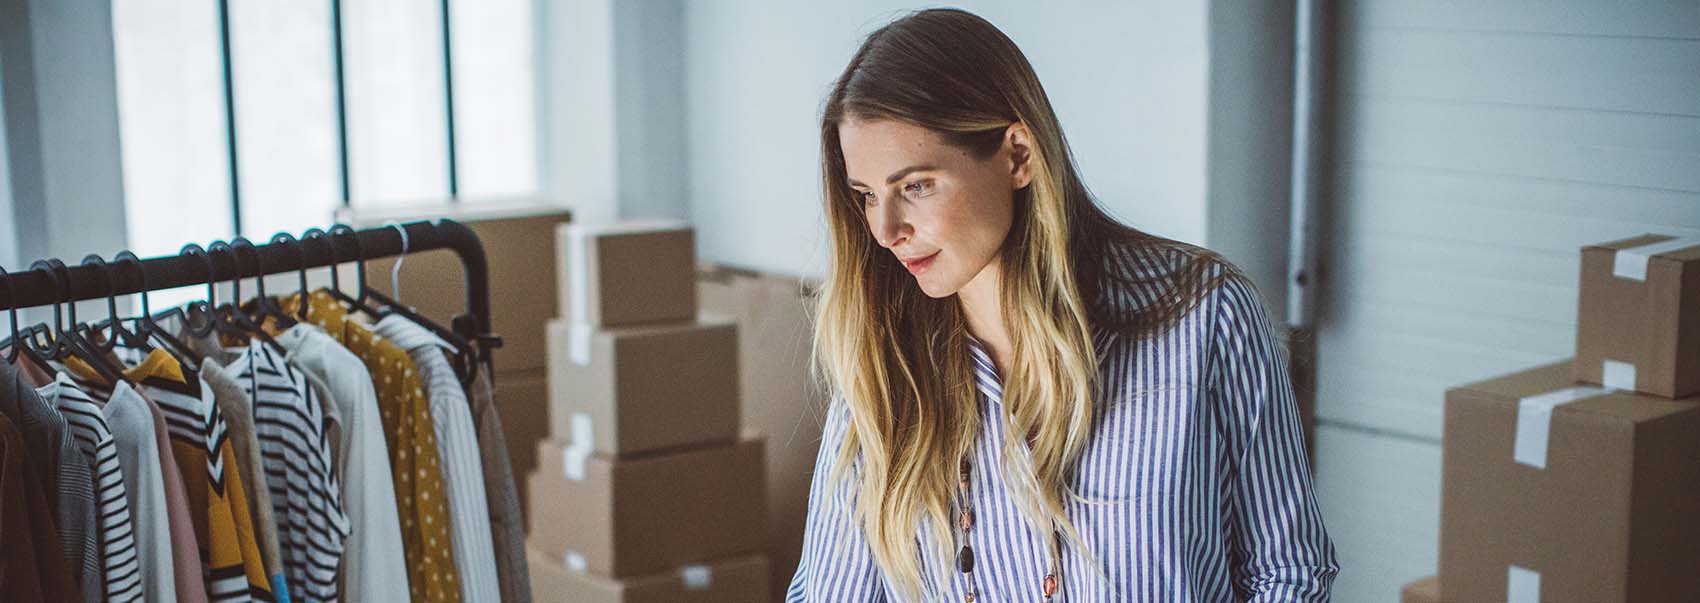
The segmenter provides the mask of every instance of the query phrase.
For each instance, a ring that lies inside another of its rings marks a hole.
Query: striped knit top
[[[290,601],[325,602],[341,600],[337,574],[351,526],[341,503],[341,486],[330,449],[335,418],[324,412],[323,402],[304,374],[286,362],[284,357],[257,338],[226,369],[252,398],[253,419],[264,462],[265,480],[270,491]]]
[[[98,522],[93,528],[99,535],[105,601],[140,601],[143,596],[143,586],[133,523],[124,474],[120,467],[117,445],[105,414],[99,405],[65,373],[59,371],[52,381],[38,388],[37,392],[43,400],[56,406],[68,422],[77,444],[88,460],[93,473]]]
[[[1095,338],[1100,376],[1091,440],[1070,472],[1069,486],[1091,502],[1065,500],[1066,512],[1108,580],[1102,583],[1081,552],[1062,549],[1056,602],[1131,601],[1326,601],[1338,565],[1315,499],[1302,433],[1283,354],[1255,291],[1242,277],[1228,278],[1171,330],[1142,340],[1098,329]],[[970,338],[983,428],[977,441],[969,494],[977,519],[967,538],[975,553],[974,599],[968,599],[969,577],[955,570],[955,560],[935,558],[929,530],[917,530],[917,552],[925,568],[952,568],[926,580],[927,601],[1041,601],[1043,580],[1051,564],[1046,543],[1051,534],[1032,531],[1020,515],[1006,485],[999,451],[1005,438],[1001,379],[981,344]],[[902,600],[883,577],[854,518],[854,465],[841,482],[829,482],[829,473],[849,427],[849,407],[836,397],[828,410],[811,490],[801,562],[786,593],[787,602],[862,602]],[[1177,267],[1182,252],[1124,252],[1110,260],[1138,277]],[[1153,284],[1105,288],[1104,294],[1128,309],[1160,295]]]

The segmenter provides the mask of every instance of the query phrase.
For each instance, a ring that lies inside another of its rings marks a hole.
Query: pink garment
[[[194,525],[189,515],[189,504],[185,486],[179,469],[172,453],[163,412],[149,399],[148,406],[153,416],[167,503],[167,517],[171,542],[176,596],[179,603],[207,603],[208,601]]]

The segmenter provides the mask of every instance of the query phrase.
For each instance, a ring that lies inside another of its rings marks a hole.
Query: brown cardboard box
[[[692,319],[697,313],[695,281],[694,233],[686,224],[675,222],[632,221],[606,225],[563,225],[557,231],[557,252],[561,254],[559,280],[560,316],[574,323],[605,327]]]
[[[654,574],[623,579],[612,579],[568,568],[563,560],[533,547],[527,547],[532,588],[535,600],[568,603],[766,603],[769,599],[767,591],[769,568],[766,558],[759,554],[723,559]]]
[[[1459,387],[1446,392],[1440,567],[1442,598],[1451,601],[1525,600],[1513,595],[1528,593],[1545,602],[1700,601],[1700,469],[1700,399],[1672,400],[1572,382],[1569,367],[1563,362]]]
[[[699,266],[699,298],[703,311],[735,317],[738,327],[740,401],[744,428],[772,435],[767,443],[768,517],[773,600],[781,600],[800,558],[810,482],[819,442],[822,411],[827,405],[826,391],[811,372],[812,330],[808,309],[810,284],[795,278],[750,272],[715,266]]]
[[[577,444],[579,439],[588,438],[594,451],[614,456],[735,440],[739,432],[737,327],[726,319],[705,318],[699,321],[600,329],[556,319],[548,322],[551,436]]]
[[[526,495],[527,481],[518,478],[535,469],[537,445],[546,435],[548,405],[547,382],[542,369],[517,372],[511,371],[500,374],[495,380],[495,404],[504,429],[504,435],[523,510],[530,500]],[[531,517],[528,510],[525,517]]]
[[[400,222],[447,217],[464,223],[477,234],[486,254],[490,292],[492,331],[502,336],[505,344],[493,354],[497,371],[536,369],[544,366],[544,322],[556,314],[555,228],[569,220],[569,212],[563,207],[533,204],[466,203],[434,207],[340,211],[337,218],[359,228],[379,227],[391,219]],[[453,317],[466,311],[465,273],[457,256],[447,249],[407,255],[400,271],[400,301],[446,327],[452,324]],[[367,261],[367,285],[392,297],[391,270],[397,258]],[[352,291],[352,271],[343,270],[344,287]]]
[[[1438,576],[1429,576],[1404,585],[1401,591],[1401,603],[1438,603],[1440,599],[1440,589]]]
[[[1700,393],[1700,238],[1678,239],[1662,235],[1647,235],[1583,248],[1579,292],[1577,346],[1574,371],[1575,379],[1676,398]]]
[[[529,476],[531,504],[530,540],[538,547],[592,573],[619,578],[659,572],[706,560],[753,552],[765,553],[767,539],[762,438],[755,435],[732,444],[630,458],[617,458],[567,446],[562,442],[548,439],[539,444],[539,470]]]

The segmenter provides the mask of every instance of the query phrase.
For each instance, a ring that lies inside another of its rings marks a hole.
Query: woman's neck
[[[1010,340],[1001,310],[1001,270],[995,259],[957,293],[970,333],[984,345],[1001,377],[1008,374],[1012,353]]]

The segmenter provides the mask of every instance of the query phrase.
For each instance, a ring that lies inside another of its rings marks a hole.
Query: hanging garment
[[[480,453],[483,462],[487,502],[491,512],[492,536],[498,572],[501,580],[502,601],[509,603],[531,603],[532,595],[525,547],[524,522],[503,428],[494,401],[494,389],[490,376],[490,364],[482,365],[470,388],[472,407],[477,424]]]
[[[199,556],[195,526],[189,516],[188,497],[183,484],[181,472],[172,458],[164,414],[152,399],[142,395],[151,420],[150,427],[157,456],[154,460],[159,471],[164,502],[173,586],[172,600],[182,603],[204,603],[207,599],[203,576],[204,567]],[[95,398],[112,396],[115,388],[87,363],[78,358],[68,358],[63,364],[74,380]],[[125,363],[117,354],[128,351],[115,348],[109,359],[117,366]],[[136,509],[136,503],[132,498],[132,510]],[[158,596],[150,592],[149,599]],[[132,385],[139,396],[141,391]],[[145,545],[140,551],[149,550]],[[106,410],[112,410],[109,402]],[[150,561],[144,556],[144,564]]]
[[[271,495],[290,601],[314,603],[339,600],[337,576],[350,527],[341,504],[341,487],[330,448],[334,419],[324,412],[317,392],[302,374],[257,338],[227,367],[253,401],[253,416]]]
[[[101,600],[112,602],[142,601],[143,585],[125,475],[119,463],[117,446],[103,410],[64,373],[58,373],[51,381],[36,390],[40,397],[57,408],[68,422],[80,450],[93,471],[95,501],[99,519],[94,527],[101,545],[98,557],[101,561]]]
[[[126,382],[119,382],[112,389],[103,409],[115,443],[120,467],[123,472],[135,534],[134,539],[143,601],[175,602],[177,598],[171,548],[171,537],[157,442],[154,435],[153,417],[147,401]]]
[[[27,500],[34,487],[23,474],[29,463],[25,449],[24,436],[6,415],[0,415],[0,597],[9,602],[32,603],[48,600],[37,563],[39,556],[37,536],[31,528],[32,522],[48,518],[37,513],[46,513],[45,509],[35,508]],[[46,558],[57,560],[58,554]]]
[[[414,362],[418,376],[425,384],[438,450],[438,458],[448,499],[449,522],[463,599],[467,601],[496,601],[501,596],[491,537],[491,525],[477,440],[469,403],[459,380],[445,354],[456,349],[423,327],[400,315],[392,314],[376,322],[374,331],[404,350]]]
[[[217,360],[209,357],[201,361],[199,373],[206,386],[212,390],[217,407],[226,422],[228,439],[234,452],[236,473],[241,477],[249,499],[247,504],[254,527],[256,544],[260,552],[265,573],[268,577],[273,599],[277,603],[289,603],[290,599],[284,574],[276,524],[270,491],[264,475],[264,462],[252,417],[252,401],[244,389]]]
[[[189,514],[190,504],[180,469],[172,457],[171,445],[166,426],[166,418],[156,403],[150,405],[154,421],[154,432],[163,481],[168,522],[170,529],[173,576],[178,603],[204,603],[208,601],[206,587],[203,581],[205,567],[202,563],[194,524]]]
[[[235,469],[236,457],[230,441],[228,425],[215,401],[213,389],[196,375],[186,374],[178,360],[163,350],[120,349],[120,359],[133,367],[125,371],[126,378],[137,383],[140,391],[157,405],[168,420],[171,464],[181,471],[190,498],[187,506],[200,557],[208,563],[203,592],[217,601],[248,600],[273,601],[270,584],[257,543],[257,534],[248,505],[249,485]]]
[[[236,458],[235,466],[242,479],[248,499],[249,514],[253,524],[256,542],[274,603],[289,603],[290,599],[283,563],[270,488],[265,477],[264,462],[253,420],[252,399],[226,366],[246,353],[246,347],[224,348],[216,335],[199,337],[190,332],[182,318],[186,314],[179,312],[158,320],[159,327],[201,357],[198,371],[202,380],[213,391],[215,403],[226,424],[226,432]]]
[[[48,586],[48,596],[55,601],[98,600],[101,595],[97,533],[91,527],[96,519],[92,478],[87,461],[77,448],[68,425],[58,410],[42,400],[35,390],[9,363],[0,362],[0,415],[10,419],[20,430],[24,439],[25,453],[31,462],[25,469],[34,476],[35,488],[46,497],[56,534],[52,540],[58,560],[38,559],[37,564],[44,568],[43,584]],[[48,576],[62,571],[70,582],[64,592],[53,593],[51,585],[61,583],[61,579]]]
[[[376,393],[370,373],[360,359],[315,325],[300,322],[275,337],[288,352],[286,360],[320,383],[328,406],[335,409],[341,426],[336,458],[343,482],[343,506],[352,530],[344,552],[343,592],[350,601],[409,601],[409,592],[396,586],[407,582],[408,575],[392,472]]]
[[[406,556],[412,601],[448,602],[461,601],[461,590],[449,532],[447,505],[430,406],[412,359],[392,343],[376,336],[364,325],[349,319],[346,310],[327,291],[317,290],[309,298],[308,318],[364,362],[372,376],[387,439]],[[283,302],[284,311],[291,314],[303,300],[296,294]]]

